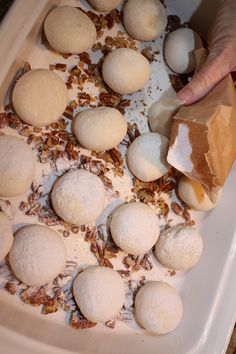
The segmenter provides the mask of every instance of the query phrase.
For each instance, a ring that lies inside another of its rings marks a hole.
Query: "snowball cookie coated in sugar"
[[[65,221],[72,224],[86,224],[95,221],[104,209],[105,203],[105,189],[102,180],[95,175],[85,170],[74,170],[69,172],[68,172],[58,179],[54,185],[51,196],[53,208],[60,217]]]
[[[90,49],[94,44],[96,40],[96,29],[93,23],[87,15],[82,11],[71,6],[62,6],[54,9],[48,14],[45,20],[44,25],[44,29],[46,37],[49,43],[53,49],[61,53],[67,53],[78,54],[86,51]]]
[[[99,11],[104,12],[108,12],[114,9],[118,6],[119,6],[122,1],[123,0],[89,0],[89,2],[93,8]]]
[[[51,71],[46,69],[34,69],[23,75],[17,82],[13,90],[12,99],[15,110],[22,120],[27,123],[37,127],[41,127],[54,122],[58,120],[63,113],[67,105],[68,95],[67,87],[63,81],[58,75]]]
[[[35,158],[33,153],[31,149],[24,140],[13,136],[2,135],[0,138],[0,197],[8,197],[17,196],[26,193],[30,186],[33,181],[35,172]]]
[[[167,17],[165,9],[163,5],[157,0],[128,0],[124,8],[123,16],[125,28],[130,36],[141,41],[149,41],[157,39],[164,31],[166,27],[167,23]]]
[[[159,220],[154,211],[147,205],[143,203],[133,202],[121,206],[116,209],[112,216],[110,227],[112,237],[117,246],[118,246],[124,251],[128,253],[136,256],[145,254],[153,247],[157,240],[159,236]]]
[[[182,318],[183,312],[183,305],[181,299],[176,290],[172,286],[167,283],[158,281],[150,281],[145,284],[138,292],[135,299],[135,312],[136,318],[139,324],[147,330],[151,332],[159,335],[168,333],[174,330],[179,324]]]
[[[124,303],[125,297],[125,290],[123,281],[120,275],[114,270],[107,267],[97,266],[93,266],[88,268],[78,275],[75,280],[73,286],[73,292],[77,305],[84,316],[89,320],[95,322],[105,322],[112,319],[118,315]]]
[[[36,287],[41,286],[53,280],[59,273],[63,271],[66,265],[66,250],[62,239],[55,231],[47,227],[39,225],[30,225],[22,228],[16,232],[11,250],[10,249],[9,258],[10,264],[16,277],[29,286],[34,286]]]
[[[211,201],[204,189],[202,185],[198,182],[194,181],[190,179],[185,176],[183,176],[180,180],[178,187],[178,193],[180,197],[187,205],[195,210],[200,211],[207,211],[213,209],[217,204],[219,200],[221,194],[221,190],[218,195],[218,199],[215,204]]]
[[[161,232],[158,240],[155,247],[155,253],[158,260],[162,265],[171,269],[180,271],[189,269],[193,267],[198,261],[202,253],[203,243],[202,238],[200,234],[196,229],[189,226],[177,225]]]
[[[13,240],[13,236],[11,224],[8,218],[4,213],[0,212],[0,262],[3,260],[8,253],[12,245]]]
[[[128,149],[127,154],[127,160],[128,166],[133,175],[142,181],[147,182],[153,181],[161,177],[170,170],[170,166],[167,162],[166,158],[168,149],[169,141],[167,138],[157,133],[146,133],[142,134],[133,141]]]
[[[172,124],[172,119],[173,117],[177,112],[181,105],[181,103],[178,99],[174,98],[170,98],[168,99],[161,99],[151,105],[148,111],[148,118],[150,127],[152,131],[152,132],[156,132],[168,138],[170,137]]]
[[[102,69],[103,78],[107,85],[114,91],[122,95],[126,94],[130,94],[139,90],[143,88],[151,77],[151,68],[149,63],[147,59],[141,54],[135,50],[127,48],[120,48],[114,50],[107,55],[105,59],[103,64]]]
[[[196,50],[202,47],[202,42],[200,37],[197,33],[192,30],[188,28],[179,28],[168,35],[165,41],[164,46],[164,54],[165,60],[170,69],[175,72],[180,74],[189,73],[196,69],[196,65],[195,50]]]
[[[103,151],[114,148],[122,141],[126,134],[127,130],[127,124],[125,119],[123,115],[116,109],[108,107],[98,107],[83,111],[77,114],[73,120],[73,131],[81,145],[88,149],[98,151]]]

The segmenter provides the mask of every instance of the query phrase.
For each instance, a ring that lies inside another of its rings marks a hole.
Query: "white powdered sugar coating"
[[[8,253],[12,245],[13,240],[13,236],[12,229],[9,219],[1,212],[0,213],[0,261],[2,261]]]
[[[181,320],[183,312],[183,307],[181,299],[176,290],[172,286],[167,283],[156,281],[148,282],[138,291],[135,301],[135,315],[137,320],[144,328],[153,333],[158,334],[164,334],[168,333],[172,331],[177,327]]]
[[[142,41],[149,41],[157,39],[164,31],[166,27],[167,23],[167,17],[165,9],[161,2],[157,0],[128,0],[124,8],[124,16],[123,14],[125,28],[131,37],[135,38]]]
[[[88,268],[77,276],[73,285],[73,293],[76,301],[81,311],[85,317],[91,321],[98,322],[105,322],[112,319],[119,314],[125,300],[125,289],[123,281],[120,275],[114,270],[110,268],[98,266],[93,266]]]
[[[187,205],[195,210],[200,211],[207,211],[213,209],[217,204],[220,198],[222,190],[219,191],[217,195],[215,203],[212,202],[202,186],[199,182],[191,180],[185,176],[183,176],[180,180],[178,186],[178,193],[180,197]]]
[[[125,136],[127,132],[127,123],[124,117],[118,110],[111,107],[95,107],[97,108],[90,109],[80,112],[74,117],[73,122],[73,131],[81,145],[88,149],[98,151],[103,151],[111,149],[115,147],[122,141]]]
[[[192,268],[198,261],[202,253],[203,245],[203,241],[201,236],[199,232],[194,228],[188,226],[178,225],[161,232],[160,236],[156,244],[155,249],[155,253],[158,260],[162,265],[171,269],[178,270],[186,270]]]
[[[86,51],[92,47],[96,40],[96,29],[93,23],[90,19],[84,12],[79,9],[75,8],[71,6],[61,6],[57,7],[50,12],[46,18],[44,24],[44,28],[45,34],[49,43],[53,49],[61,53],[72,53],[77,54]]]
[[[171,70],[179,74],[190,73],[196,69],[196,62],[195,51],[202,47],[202,42],[200,36],[195,32],[189,28],[180,28],[171,32],[167,37],[165,41],[164,50],[164,54],[167,65],[169,66]]]
[[[170,169],[170,165],[167,163],[166,158],[168,149],[169,141],[166,137],[161,135],[157,133],[145,133],[136,138],[129,147],[127,153],[127,160],[128,166],[132,173],[138,178],[142,181],[147,182],[153,181],[157,179],[162,177]]]
[[[9,258],[10,264],[16,277],[26,284],[32,286],[41,286],[53,280],[59,273],[63,271],[66,265],[66,250],[63,241],[57,232],[47,227],[39,225],[30,225],[22,228],[16,232],[13,244],[9,254]]]
[[[103,78],[107,85],[114,91],[120,94],[130,94],[144,88],[150,78],[151,74],[151,69],[150,65],[148,61],[143,55],[136,51],[132,49],[128,48],[120,48],[114,50],[107,55],[104,61],[102,68],[102,72]]]
[[[159,234],[159,220],[155,213],[147,204],[141,203],[135,202],[137,203],[131,203],[120,206],[113,214],[112,216],[110,228],[112,237],[116,244],[124,251],[133,255],[142,255],[148,252],[153,246],[156,242],[158,238]]]
[[[173,117],[181,106],[181,102],[178,99],[174,98],[164,98],[166,99],[162,99],[155,102],[149,107],[148,112],[148,119],[150,127],[152,132],[156,132],[168,138],[169,138],[171,134],[171,130],[173,122]]]
[[[41,127],[54,122],[58,120],[63,113],[66,107],[68,98],[68,93],[66,85],[60,77],[52,71],[45,69],[34,69],[23,75],[17,82],[13,90],[12,99],[14,107],[17,113],[22,120],[27,123],[37,127]]]
[[[25,142],[24,140],[14,136],[2,135],[0,138],[0,197],[7,197],[16,196],[20,195],[24,193],[29,189],[34,177],[35,169],[35,158],[33,153],[29,146]]]
[[[122,1],[123,0],[89,0],[89,2],[94,8],[95,9],[102,12],[107,12],[112,10],[116,8]]]
[[[170,148],[168,152],[167,161],[173,166],[180,171],[187,172],[191,172],[193,168],[193,164],[191,160],[192,148],[192,146],[189,139],[189,129],[187,125],[188,124],[181,123],[178,127],[178,133],[175,140],[173,145]]]
[[[105,189],[102,180],[94,174],[84,170],[72,170],[61,177],[57,180],[53,188],[51,196],[53,207],[57,214],[65,221],[74,224],[86,224],[95,221],[102,212],[105,206]]]

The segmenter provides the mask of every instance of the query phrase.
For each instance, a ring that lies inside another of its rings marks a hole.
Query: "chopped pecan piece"
[[[105,321],[105,326],[110,328],[113,329],[115,328],[116,322],[115,320],[110,320],[106,322]]]
[[[177,203],[176,202],[172,202],[171,204],[171,208],[174,212],[176,214],[180,216],[182,216],[183,212],[183,208]]]
[[[16,295],[15,294],[17,290],[17,285],[11,282],[7,282],[5,285],[5,289],[12,295]]]
[[[131,144],[138,136],[140,136],[140,132],[136,123],[130,124],[129,122],[128,124],[128,128],[127,133]]]
[[[73,117],[73,115],[74,111],[72,107],[68,106],[67,106],[63,114],[64,116],[70,119],[74,118]]]
[[[153,62],[155,58],[154,57],[154,56],[150,51],[148,48],[144,48],[141,52],[143,56],[145,56],[147,60],[151,63]]]
[[[98,324],[93,322],[92,322],[88,320],[84,317],[83,318],[82,314],[77,311],[73,311],[71,315],[70,322],[70,326],[75,329],[85,329],[94,327]]]
[[[120,97],[119,95],[105,92],[101,92],[99,95],[99,101],[102,105],[111,107],[115,107],[120,101]]]
[[[56,64],[55,65],[55,70],[56,70],[60,71],[65,72],[67,68],[67,65],[62,63],[58,63]]]

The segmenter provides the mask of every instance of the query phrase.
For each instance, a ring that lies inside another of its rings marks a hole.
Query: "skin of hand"
[[[213,87],[231,72],[236,71],[236,0],[225,0],[222,5],[218,13],[209,37],[209,53],[206,61],[202,68],[193,77],[189,84],[182,89],[177,95],[177,98],[185,105],[189,105],[199,100],[209,93]]]

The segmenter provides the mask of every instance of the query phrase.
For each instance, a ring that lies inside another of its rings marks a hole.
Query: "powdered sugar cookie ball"
[[[94,44],[96,40],[96,29],[93,23],[87,15],[82,11],[71,6],[62,6],[54,9],[48,14],[45,20],[44,25],[44,29],[46,37],[51,47],[55,50],[61,53],[67,53],[78,54],[86,51],[90,49]]]
[[[142,255],[146,253],[153,247],[157,240],[159,236],[159,220],[154,211],[147,205],[143,203],[138,203],[134,202],[120,206],[113,214],[112,217],[110,227],[112,237],[117,246],[126,252],[136,256],[137,255]]]
[[[207,211],[213,209],[217,204],[220,198],[221,192],[222,191],[219,192],[218,197],[216,203],[213,203],[208,196],[203,187],[199,182],[194,181],[190,179],[185,176],[183,176],[180,181],[178,187],[178,193],[181,199],[189,206],[195,210],[200,211]]]
[[[164,46],[164,55],[166,62],[170,69],[177,73],[181,74],[186,73],[190,73],[196,69],[196,65],[195,50],[202,48],[202,42],[200,37],[197,33],[192,30],[188,28],[180,28],[170,33],[166,39]]]
[[[120,94],[130,94],[144,88],[151,76],[151,70],[150,65],[147,59],[141,54],[135,50],[127,48],[120,48],[116,49],[107,55],[104,61],[102,68],[103,79],[112,90]]]
[[[46,69],[36,69],[30,71],[22,76],[17,82],[13,90],[12,99],[14,107],[17,113],[23,121],[34,126],[39,127],[47,125],[57,121],[64,111],[67,105],[68,95],[67,88],[64,82],[58,75],[51,71]]]
[[[135,299],[135,312],[136,318],[139,324],[147,330],[151,332],[159,335],[168,333],[174,330],[179,324],[182,318],[183,312],[183,307],[181,299],[176,290],[170,285],[168,283],[156,281],[152,281],[146,283],[138,292]]]
[[[202,237],[198,231],[194,228],[187,226],[177,225],[161,232],[158,240],[155,247],[155,253],[157,258],[160,263],[166,267],[176,270],[186,270],[192,268],[198,261],[202,253],[203,245]]]
[[[24,140],[13,136],[2,135],[0,138],[0,197],[8,197],[20,195],[26,193],[29,188],[33,180],[35,171],[35,158],[33,153],[29,146],[25,142]]]
[[[2,261],[8,253],[12,245],[13,240],[13,236],[11,224],[9,220],[5,215],[4,213],[0,212],[0,261]]]
[[[114,9],[118,6],[119,6],[122,1],[123,0],[89,0],[89,2],[92,6],[95,9],[102,12],[108,12]]]
[[[86,224],[95,221],[104,209],[105,203],[105,189],[102,180],[95,175],[85,170],[74,170],[65,174],[56,181],[53,188],[51,196],[53,208],[60,217],[67,222],[73,224]]]
[[[103,151],[114,148],[116,146],[121,142],[126,134],[127,130],[127,124],[125,119],[123,115],[116,109],[108,107],[96,107],[98,108],[89,109],[81,112],[77,114],[73,120],[73,129],[76,136],[81,145],[88,149],[98,151]]]
[[[30,225],[22,228],[16,232],[11,250],[10,249],[9,258],[10,264],[17,278],[26,284],[32,286],[41,286],[53,280],[59,273],[63,271],[66,265],[66,250],[62,239],[55,231],[44,226],[38,225]]]
[[[143,41],[149,41],[157,39],[164,31],[166,27],[167,23],[167,17],[165,9],[161,2],[157,0],[128,0],[124,8],[124,12],[123,16],[124,22],[125,27],[130,36],[136,39]]]
[[[77,305],[84,316],[89,320],[95,322],[105,322],[112,319],[118,315],[124,303],[125,297],[125,290],[123,281],[120,275],[114,270],[110,268],[98,266],[93,266],[88,268],[78,275],[75,280],[73,286],[73,292]]]
[[[148,119],[150,127],[152,132],[156,132],[168,138],[170,137],[172,124],[173,120],[173,117],[177,112],[181,105],[181,103],[178,99],[174,98],[170,98],[168,99],[162,99],[156,102],[151,105],[148,111]]]
[[[146,133],[141,135],[134,140],[128,149],[127,154],[127,160],[128,166],[130,170],[136,177],[145,182],[153,181],[163,176],[170,169],[170,165],[167,162],[166,158],[168,149],[169,141],[167,138],[157,133]]]

